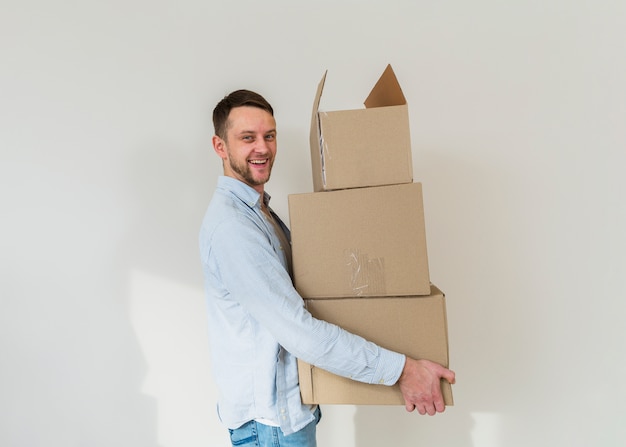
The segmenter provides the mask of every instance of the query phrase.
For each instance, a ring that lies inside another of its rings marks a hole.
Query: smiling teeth
[[[263,164],[267,161],[265,160],[250,160],[250,163],[255,164]]]

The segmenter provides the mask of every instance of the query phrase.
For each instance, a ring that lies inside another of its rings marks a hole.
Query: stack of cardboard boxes
[[[379,345],[415,358],[426,358],[448,367],[447,323],[444,293],[430,283],[421,184],[413,182],[408,106],[391,65],[387,67],[365,102],[366,109],[323,112],[318,110],[326,75],[321,79],[314,102],[310,140],[314,193],[289,195],[289,208],[292,238],[294,283],[311,313],[317,318],[334,323]],[[370,385],[337,376],[299,360],[300,387],[304,403],[341,404],[405,404],[398,386]],[[446,405],[453,404],[450,384],[441,382]]]

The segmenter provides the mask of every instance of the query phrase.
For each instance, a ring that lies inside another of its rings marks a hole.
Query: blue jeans
[[[321,418],[321,413],[318,406],[314,414],[316,419],[299,431],[290,435],[285,436],[279,427],[275,427],[262,424],[255,421],[251,421],[238,428],[233,430],[229,429],[231,442],[233,446],[242,447],[242,446],[251,447],[316,447],[316,426]]]

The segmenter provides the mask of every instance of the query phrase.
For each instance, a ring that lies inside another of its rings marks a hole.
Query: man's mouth
[[[255,165],[263,165],[267,163],[268,159],[263,159],[261,160],[249,160],[249,163]]]

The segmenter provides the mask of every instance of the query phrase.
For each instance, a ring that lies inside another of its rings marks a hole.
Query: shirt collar
[[[250,186],[232,177],[222,175],[218,177],[218,182],[217,186],[230,192],[245,203],[251,208],[260,207],[260,202],[261,194]],[[269,202],[272,197],[265,191],[263,197],[266,206],[269,206]]]

